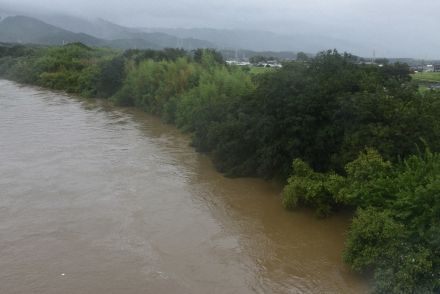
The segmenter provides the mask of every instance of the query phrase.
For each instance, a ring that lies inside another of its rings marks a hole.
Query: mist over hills
[[[126,1],[108,0],[104,2],[85,0],[0,0],[0,15],[22,15],[29,16],[74,33],[83,33],[104,40],[121,40],[133,39],[128,44],[144,43],[141,39],[149,42],[138,46],[148,46],[152,43],[161,43],[153,40],[152,36],[147,37],[142,33],[163,33],[177,38],[155,46],[180,46],[180,39],[186,38],[185,48],[201,47],[194,39],[204,45],[221,49],[245,49],[257,51],[302,51],[311,53],[334,48],[341,52],[345,51],[360,56],[372,58],[375,51],[377,57],[396,58],[417,58],[426,60],[440,58],[440,39],[435,37],[440,21],[436,13],[440,7],[440,2],[435,0],[419,1],[414,0],[402,1],[386,1],[372,0],[375,4],[365,1],[355,1],[339,0],[325,1],[275,0],[271,2],[246,0],[236,1],[212,0],[208,1],[190,0],[165,0],[161,1],[133,0]]]
[[[0,41],[9,42],[47,44],[53,45],[65,42],[79,41],[92,46],[106,46],[123,49],[134,48],[144,49],[148,48],[155,49],[170,47],[176,47],[191,50],[197,48],[213,48],[225,50],[272,51],[290,51],[294,52],[303,51],[312,53],[331,48],[337,48],[342,51],[351,51],[355,48],[360,46],[347,41],[324,36],[300,34],[292,36],[283,35],[265,31],[200,28],[187,29],[179,28],[133,28],[122,26],[100,18],[92,19],[63,14],[37,13],[31,14],[18,11],[8,11],[0,9],[0,14],[4,19],[0,24]]]
[[[302,51],[315,53],[324,50],[334,48],[343,51],[353,51],[354,48],[360,48],[360,45],[348,41],[320,35],[305,34],[283,35],[267,31],[253,30],[238,30],[222,29],[200,28],[187,29],[177,28],[144,28],[143,30],[149,32],[162,32],[182,38],[194,38],[206,40],[216,44],[221,48],[232,48],[245,49],[259,51]],[[367,51],[364,47],[363,51]]]
[[[123,27],[100,19],[93,21],[79,18],[62,16],[52,16],[52,24],[43,21],[29,16],[15,15],[17,16],[4,16],[0,22],[0,42],[21,43],[29,43],[51,45],[58,45],[71,42],[81,42],[90,46],[102,46],[123,49],[135,48],[142,49],[159,49],[171,47],[177,47],[189,50],[197,48],[206,48],[216,47],[215,45],[207,41],[190,38],[180,38],[159,32],[150,33],[144,32],[134,29]],[[57,26],[57,22],[64,25]],[[63,23],[62,19],[66,19]]]
[[[301,51],[313,54],[323,50],[336,48],[341,52],[345,51],[364,57],[372,57],[374,51],[365,45],[339,38],[309,33],[286,35],[260,30],[198,28],[135,28],[119,25],[100,18],[92,18],[80,17],[66,14],[39,12],[31,13],[23,11],[13,11],[0,8],[0,42],[29,43],[51,45],[58,45],[70,42],[81,42],[87,45],[125,49],[135,48],[144,49],[181,48],[191,50],[198,48],[215,48],[221,50],[229,57],[249,57],[255,55],[259,52],[265,52],[264,55],[270,55],[282,58],[291,58],[297,52]]]
[[[239,49],[257,51],[302,51],[314,53],[323,50],[335,48],[341,51],[360,51],[371,53],[368,48],[364,48],[359,44],[345,40],[316,34],[301,34],[287,35],[279,34],[268,31],[255,30],[233,29],[193,28],[188,29],[182,28],[158,28],[154,27],[140,28],[132,28],[121,26],[100,18],[91,20],[67,15],[42,15],[41,18],[46,22],[73,32],[82,32],[99,38],[111,40],[116,39],[138,38],[145,39],[145,33],[150,34],[149,39],[156,43],[161,43],[154,40],[154,34],[160,34],[161,39],[164,34],[175,37],[167,40],[170,47],[181,46],[177,42],[188,42],[199,47],[211,47],[221,49]],[[192,47],[187,45],[183,47]]]
[[[68,30],[75,32],[82,32],[100,38],[107,39],[132,38],[143,38],[147,32],[151,37],[155,34],[163,34],[176,37],[187,47],[210,47],[220,49],[239,49],[257,51],[302,51],[314,53],[331,48],[337,48],[342,51],[352,51],[363,46],[341,39],[333,38],[322,35],[302,34],[296,34],[292,36],[279,34],[267,31],[254,30],[199,28],[184,29],[186,28],[129,28],[101,19],[88,20],[72,16],[65,16],[49,15],[43,17],[44,21]],[[170,47],[181,46],[177,44],[178,40],[169,40]],[[362,51],[367,52],[368,48],[362,48]],[[200,42],[202,40],[210,44]]]
[[[92,36],[82,33],[75,33],[68,31],[29,17],[21,16],[11,16],[3,19],[0,23],[0,42],[19,43],[25,43],[46,44],[51,45],[62,44],[68,42],[81,42],[93,46],[101,46],[105,45],[105,42]]]
[[[110,40],[119,40],[115,43],[121,43],[121,40],[125,40],[129,43],[136,44],[136,40],[144,40],[156,45],[151,48],[180,47],[189,50],[199,48],[218,47],[213,43],[201,38],[195,38],[191,36],[178,36],[164,32],[156,31],[150,32],[136,28],[131,28],[119,25],[100,18],[94,19],[89,19],[66,15],[51,15],[43,15],[39,17],[44,21],[61,28],[77,33],[84,33],[101,39]],[[143,48],[148,45],[143,46],[139,46]]]

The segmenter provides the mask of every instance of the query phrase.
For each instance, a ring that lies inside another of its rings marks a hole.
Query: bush
[[[337,202],[334,196],[335,192],[344,184],[344,179],[341,177],[333,173],[325,174],[314,172],[306,163],[298,159],[293,161],[293,175],[288,180],[288,182],[283,191],[283,205],[288,209],[294,209],[300,204],[315,207],[318,216],[328,216],[336,206]]]
[[[346,176],[342,177],[331,173],[316,173],[306,163],[295,159],[293,166],[294,173],[289,179],[283,193],[283,203],[288,208],[294,208],[300,203],[315,207],[320,215],[326,214],[338,204],[348,205],[358,210],[349,231],[344,258],[354,270],[373,273],[377,293],[437,293],[440,288],[440,154],[426,150],[424,154],[417,156],[413,155],[399,163],[393,164],[383,159],[377,151],[369,149],[360,154],[356,160],[346,165]]]
[[[102,61],[99,65],[99,70],[94,72],[93,79],[94,77],[94,83],[96,83],[96,91],[95,95],[99,97],[106,98],[113,96],[122,86],[125,76],[125,59],[121,56],[117,56],[109,60]]]

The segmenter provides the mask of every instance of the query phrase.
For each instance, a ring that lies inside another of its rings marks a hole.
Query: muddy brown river
[[[216,172],[208,158],[195,152],[189,145],[188,136],[152,117],[135,110],[113,108],[100,101],[85,101],[60,93],[0,80],[0,293],[67,294],[196,293],[366,293],[368,288],[364,280],[350,271],[342,261],[341,255],[349,220],[347,216],[337,216],[324,220],[316,219],[311,211],[286,212],[280,204],[280,186],[257,179],[229,179]]]

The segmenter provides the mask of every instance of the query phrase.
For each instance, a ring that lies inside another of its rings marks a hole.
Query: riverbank
[[[318,215],[324,217],[338,212],[341,207],[357,210],[345,252],[345,260],[357,271],[374,271],[376,293],[411,293],[415,291],[433,291],[439,287],[436,277],[440,264],[430,225],[435,219],[435,214],[423,213],[424,218],[418,218],[425,202],[436,208],[437,198],[427,197],[424,202],[419,201],[420,191],[430,190],[429,195],[436,193],[429,179],[435,178],[439,172],[435,164],[440,146],[439,93],[434,91],[419,93],[417,84],[410,78],[408,66],[403,64],[387,64],[382,67],[359,64],[354,56],[333,51],[322,52],[306,63],[288,62],[280,69],[255,75],[242,68],[226,66],[220,55],[213,50],[197,50],[191,53],[173,49],[163,51],[131,50],[121,53],[89,48],[81,44],[70,44],[65,46],[39,49],[22,47],[7,49],[0,59],[0,75],[26,83],[32,83],[54,89],[59,89],[89,97],[103,97],[123,106],[133,106],[157,116],[191,134],[193,146],[200,152],[209,154],[218,170],[228,176],[249,176],[265,178],[280,178],[288,181],[283,194],[283,205],[289,209],[305,206],[315,207]],[[387,234],[389,228],[403,228],[402,234]],[[411,260],[417,260],[420,266],[417,271],[412,271]],[[410,251],[404,260],[398,256],[405,248]],[[401,185],[405,187],[405,193],[397,187]]]
[[[280,186],[259,179],[243,178],[227,179],[215,170],[208,156],[195,152],[189,145],[190,139],[174,127],[137,109],[112,107],[104,101],[79,99],[57,92],[0,81],[0,149],[0,183],[2,190],[0,217],[0,236],[3,245],[0,249],[0,293],[18,292],[39,294],[58,293],[163,293],[169,294],[194,293],[287,293],[293,291],[306,294],[319,292],[334,293],[367,293],[367,283],[342,263],[341,255],[350,216],[340,215],[324,220],[315,219],[312,211],[301,210],[293,214],[286,211],[279,204]]]

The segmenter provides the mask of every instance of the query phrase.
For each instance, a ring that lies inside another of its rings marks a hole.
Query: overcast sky
[[[387,56],[396,54],[426,58],[440,58],[440,0],[270,0],[104,0],[0,0],[0,5],[30,9],[49,10],[93,18],[100,17],[124,25],[142,27],[199,27],[261,29],[287,34],[309,33],[321,34],[356,42],[368,43],[376,50],[378,55]]]

